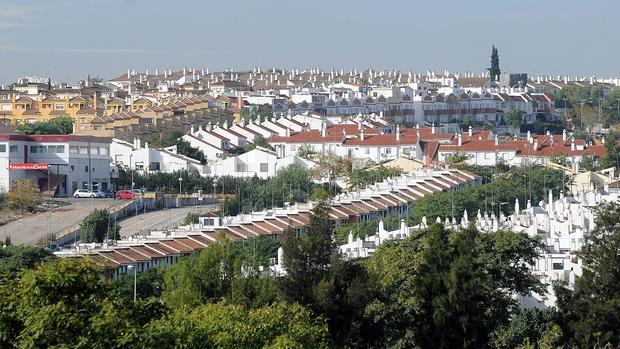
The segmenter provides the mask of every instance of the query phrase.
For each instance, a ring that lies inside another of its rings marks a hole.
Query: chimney
[[[346,129],[343,128],[342,132],[343,134],[343,142],[346,141],[347,134],[346,133]]]
[[[538,140],[536,140],[538,139],[534,140],[533,146],[533,150],[536,151],[538,150]]]
[[[290,137],[291,135],[290,128],[286,127],[285,131],[285,135],[286,137]]]
[[[321,126],[321,137],[326,137],[326,127],[327,129],[325,122],[323,122]]]
[[[527,141],[530,142],[531,142],[532,139],[531,134],[531,133],[528,129],[527,134]]]
[[[149,143],[147,142],[146,141],[144,145],[145,149],[148,149],[149,147]]]
[[[400,141],[400,125],[397,124],[396,127],[396,141]]]
[[[601,138],[601,143],[604,144],[605,144],[605,138],[603,135]]]
[[[458,146],[462,146],[462,135],[460,133],[457,135],[458,145]]]
[[[495,136],[495,145],[498,146],[499,144],[499,138],[496,134]]]
[[[93,94],[93,108],[95,111],[96,114],[97,112],[97,96],[95,91]]]
[[[364,129],[362,128],[360,135],[360,140],[363,141],[364,141],[365,138],[364,133]]]
[[[190,134],[192,134],[192,136],[195,132],[195,131],[193,124],[190,128]]]
[[[575,142],[574,138],[572,139],[571,140],[571,151],[575,151],[576,149]]]
[[[436,129],[434,123],[431,128],[431,133],[434,134],[436,133]]]
[[[567,134],[566,129],[563,129],[562,135],[562,139],[564,143],[565,142],[567,138]]]
[[[472,137],[473,135],[473,127],[470,125],[468,129],[468,133],[469,137]]]

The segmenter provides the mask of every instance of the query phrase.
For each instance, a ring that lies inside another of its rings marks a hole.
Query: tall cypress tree
[[[493,45],[492,47],[491,62],[491,66],[489,69],[490,74],[490,78],[494,81],[500,80],[499,79],[499,77],[501,73],[499,65],[499,57],[497,48]]]

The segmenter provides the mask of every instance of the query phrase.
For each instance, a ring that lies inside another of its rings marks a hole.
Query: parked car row
[[[120,190],[116,191],[108,190],[104,191],[98,190],[79,189],[74,192],[73,197],[76,198],[104,198],[127,199],[132,199],[141,195],[145,192],[139,189],[127,190]]]
[[[106,191],[98,190],[79,189],[74,192],[73,197],[78,198],[114,198],[115,196],[115,192],[111,190],[104,190]]]

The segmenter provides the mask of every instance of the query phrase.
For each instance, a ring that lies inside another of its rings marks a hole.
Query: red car
[[[119,199],[132,199],[136,196],[135,195],[131,190],[120,190],[116,192],[116,198]]]

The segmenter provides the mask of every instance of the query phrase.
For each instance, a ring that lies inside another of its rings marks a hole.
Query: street
[[[46,236],[50,231],[54,233],[80,222],[85,217],[94,209],[108,208],[121,203],[119,200],[109,199],[88,199],[64,198],[60,200],[72,203],[67,206],[62,206],[51,212],[43,212],[28,216],[12,222],[0,227],[0,237],[3,241],[9,235],[13,244],[24,244],[33,245]]]
[[[118,222],[121,227],[120,233],[122,237],[132,236],[138,233],[141,234],[154,230],[162,229],[166,227],[176,227],[185,217],[189,212],[204,212],[217,207],[217,204],[212,204],[208,205],[189,206],[149,212],[130,217]]]

